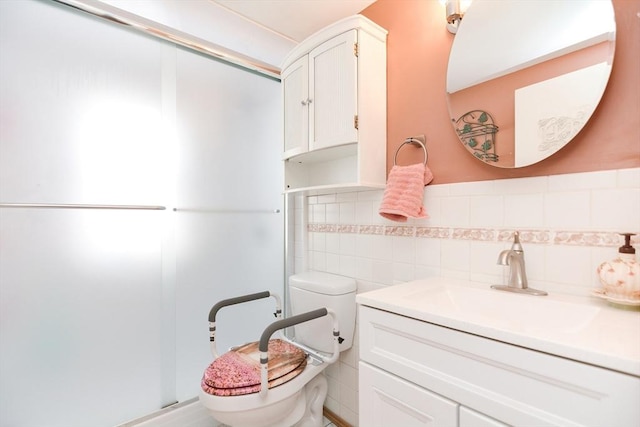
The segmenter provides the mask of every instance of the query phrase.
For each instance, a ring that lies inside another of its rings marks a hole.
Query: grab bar
[[[214,358],[218,358],[218,354],[215,343],[216,327],[216,316],[218,311],[222,308],[228,306],[252,301],[265,298],[272,297],[276,300],[276,311],[273,315],[277,318],[282,318],[281,301],[279,295],[272,294],[268,291],[261,291],[263,292],[254,293],[227,299],[220,301],[211,308],[208,319],[209,320],[210,342],[211,351]]]
[[[339,326],[336,314],[333,310],[325,308],[318,309],[273,322],[262,333],[259,343],[260,359],[261,381],[260,395],[264,396],[268,390],[268,345],[271,335],[278,330],[328,315],[332,316],[333,322],[333,355],[329,358],[323,358],[324,362],[330,364],[336,361],[339,356],[339,344],[344,340],[340,337],[339,330]]]
[[[58,209],[102,209],[125,210],[165,210],[166,206],[152,205],[115,205],[93,204],[68,204],[46,203],[0,203],[0,208],[35,208]]]

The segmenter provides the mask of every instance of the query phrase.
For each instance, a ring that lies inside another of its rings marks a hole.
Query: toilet
[[[265,351],[258,354],[258,343],[252,343],[233,349],[216,359],[205,371],[199,397],[202,404],[215,419],[225,425],[236,427],[321,427],[323,418],[323,406],[327,393],[327,381],[323,372],[329,365],[337,360],[340,353],[352,347],[355,327],[356,307],[355,301],[356,283],[352,278],[321,272],[306,272],[290,276],[288,283],[292,317],[275,322],[266,329],[260,342],[260,348],[264,347]],[[235,371],[223,360],[239,360],[251,364],[260,361],[262,384],[239,379],[238,371],[247,370],[244,366]],[[283,328],[276,331],[269,337],[271,330],[287,322],[300,322],[293,325],[294,339],[285,338]],[[278,373],[266,370],[266,338],[268,340],[268,357],[272,362],[270,368],[282,359],[290,362],[277,364]],[[227,305],[249,301],[241,296]],[[259,297],[274,296],[279,303],[279,297],[266,292]],[[215,332],[215,326],[210,313],[210,328]],[[237,386],[229,385],[235,381],[239,382]],[[216,357],[215,345],[211,349]],[[309,316],[319,316],[306,321]],[[216,389],[216,384],[224,384]]]

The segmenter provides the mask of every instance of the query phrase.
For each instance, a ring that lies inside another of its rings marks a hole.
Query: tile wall
[[[520,230],[530,286],[552,292],[588,297],[598,281],[595,271],[598,264],[615,257],[622,240],[618,232],[640,233],[640,168],[572,174],[426,186],[424,203],[430,218],[398,223],[381,218],[377,213],[383,190],[338,193],[310,196],[296,195],[294,209],[293,259],[296,272],[307,270],[325,271],[356,278],[359,293],[424,277],[443,276],[487,283],[505,284],[507,268],[496,264],[498,253],[510,246],[513,231]],[[358,338],[353,349],[341,355],[341,362],[328,368],[329,390],[326,406],[352,425],[357,426],[358,403],[357,382]],[[632,240],[640,251],[640,235]]]

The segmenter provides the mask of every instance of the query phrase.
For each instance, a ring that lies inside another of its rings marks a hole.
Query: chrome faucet
[[[509,265],[509,277],[507,285],[492,285],[491,288],[499,290],[521,293],[525,293],[533,295],[547,295],[547,292],[530,288],[528,287],[528,283],[526,275],[524,252],[519,237],[519,231],[514,232],[514,240],[511,249],[501,251],[498,258],[498,265]]]

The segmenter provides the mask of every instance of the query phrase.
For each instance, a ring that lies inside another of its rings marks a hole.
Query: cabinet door
[[[351,30],[327,41],[311,51],[309,55],[309,149],[313,150],[338,145],[357,142],[358,135],[356,127],[357,105],[357,58],[356,54],[357,36],[357,30]]]
[[[458,404],[454,402],[363,362],[359,362],[359,425],[369,427],[387,427],[391,426],[414,427],[434,426],[447,427],[457,426],[457,416]]]
[[[283,158],[288,158],[302,153],[308,151],[308,137],[309,133],[308,122],[309,117],[308,112],[309,88],[308,81],[308,56],[305,55],[293,63],[283,71],[282,80],[284,107],[284,153]]]
[[[470,409],[466,407],[461,406],[459,412],[459,427],[508,427],[508,425],[501,422],[485,415]]]

